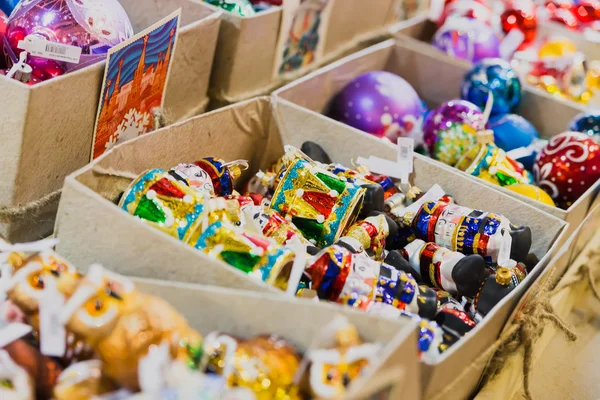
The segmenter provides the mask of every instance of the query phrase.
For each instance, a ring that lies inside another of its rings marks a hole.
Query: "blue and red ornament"
[[[599,135],[600,133],[600,109],[596,110],[587,111],[578,115],[570,122],[569,127],[570,131],[580,132],[584,133],[590,136]]]
[[[331,116],[343,123],[381,138],[386,138],[395,143],[398,137],[410,137],[419,141],[422,119],[426,109],[413,87],[404,79],[392,73],[384,71],[372,71],[359,76],[346,85],[333,101],[331,111]]]
[[[521,116],[514,114],[505,114],[492,117],[489,122],[489,127],[494,133],[494,142],[498,147],[507,152],[520,147],[526,147],[532,144],[534,140],[539,139],[539,134],[534,126],[526,119]]]

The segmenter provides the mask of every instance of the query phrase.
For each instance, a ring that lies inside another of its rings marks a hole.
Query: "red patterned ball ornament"
[[[500,18],[503,31],[505,34],[509,32],[513,29],[519,29],[524,35],[524,39],[519,49],[522,49],[532,42],[533,42],[536,36],[537,28],[537,19],[535,3],[531,0],[515,0],[513,1],[507,2],[505,11],[501,14]]]
[[[485,0],[445,0],[445,4],[442,15],[438,21],[437,20],[438,26],[442,26],[448,17],[454,15],[478,20],[487,24],[490,24],[493,17],[492,11]]]
[[[534,168],[534,173],[537,185],[546,191],[560,208],[567,209],[595,183],[600,177],[600,146],[586,134],[575,132],[565,132],[551,138],[544,149],[538,154]]]
[[[574,7],[572,11],[575,17],[582,23],[590,23],[595,21],[600,20],[600,0],[586,0],[580,2]]]

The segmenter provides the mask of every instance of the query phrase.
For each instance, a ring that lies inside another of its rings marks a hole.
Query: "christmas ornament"
[[[444,24],[448,18],[457,17],[463,17],[477,20],[489,25],[493,17],[492,11],[487,4],[485,0],[445,0],[445,5],[441,16],[437,23],[439,27]]]
[[[278,212],[284,217],[290,216],[292,221],[304,235],[308,239],[318,245],[325,246],[332,244],[341,236],[345,229],[355,221],[360,210],[365,190],[356,184],[343,180],[313,162],[295,155],[298,149],[293,149],[287,155],[290,159],[286,161],[288,165],[275,190],[269,207]]]
[[[322,342],[330,344],[309,350],[306,357],[310,364],[307,378],[312,398],[325,399],[343,398],[347,387],[364,372],[364,370],[375,362],[377,354],[381,349],[381,345],[377,343],[365,343],[360,337],[356,328],[344,318],[338,316],[326,327],[328,332],[333,332],[333,337],[328,337]]]
[[[392,210],[391,215],[403,226],[409,228],[416,238],[429,242],[433,242],[442,247],[465,254],[480,254],[489,263],[496,263],[501,252],[506,250],[505,246],[509,246],[503,236],[507,234],[512,237],[512,244],[510,248],[510,258],[516,260],[523,260],[529,252],[531,245],[531,229],[525,226],[515,227],[505,216],[472,209],[449,203],[450,199],[434,201],[428,201],[422,204],[415,213],[411,210],[407,212],[402,208]]]
[[[570,29],[577,29],[580,25],[579,21],[573,13],[573,9],[575,5],[574,2],[568,1],[556,0],[558,1],[549,1],[545,3],[545,8],[550,20],[556,22],[560,23],[564,25]]]
[[[346,85],[333,101],[331,112],[332,117],[353,127],[381,138],[386,138],[395,143],[398,137],[411,137],[418,140],[423,115],[425,111],[419,97],[411,85],[402,78],[392,73],[384,71],[372,71],[359,76]]]
[[[493,143],[492,131],[478,133],[478,143],[466,151],[456,164],[456,168],[469,174],[485,180],[496,185],[503,186],[519,183],[523,183],[528,184],[533,183],[533,176],[519,163],[507,156],[505,152]]]
[[[516,193],[526,196],[530,198],[551,206],[556,206],[552,199],[544,190],[537,186],[530,184],[514,184],[505,186],[505,188]]]
[[[38,56],[27,56],[27,62],[33,69],[32,76],[39,81],[43,81],[70,71],[84,67],[103,60],[107,51],[112,47],[131,37],[133,33],[132,26],[126,13],[117,0],[98,1],[48,0],[21,1],[14,10],[9,19],[7,31],[4,41],[5,51],[8,55],[7,60],[10,66],[18,61],[18,57],[22,50],[18,48],[19,41],[27,39],[46,41],[62,45],[80,47],[82,52],[78,63],[58,61]],[[65,48],[57,48],[56,52],[61,53]]]
[[[506,2],[507,6],[505,10],[500,16],[503,33],[507,34],[513,29],[518,29],[523,33],[524,39],[519,49],[526,47],[535,40],[537,29],[536,4],[531,0],[510,0],[512,1]]]
[[[206,192],[211,196],[228,196],[232,194],[234,189],[234,180],[240,177],[243,170],[248,169],[248,164],[246,160],[238,160],[227,163],[223,159],[212,157],[208,157],[199,160],[191,164],[180,164],[172,168],[169,173],[175,178],[183,182],[200,193]]]
[[[83,399],[90,399],[105,394],[111,393],[117,391],[118,387],[108,378],[102,374],[102,363],[98,360],[89,360],[72,364],[61,373],[57,380],[54,390],[54,398],[58,400]]]
[[[473,305],[474,311],[471,315],[476,322],[480,322],[493,308],[498,303],[518,286],[520,279],[517,275],[524,275],[523,269],[516,273],[517,267],[513,269],[502,267],[497,269],[496,273],[487,278],[479,292],[473,300]]]
[[[565,132],[551,138],[544,149],[538,155],[534,168],[536,183],[550,195],[558,207],[565,209],[569,207],[591,187],[600,177],[600,148],[596,142],[586,134],[575,132]]]
[[[487,103],[490,92],[493,94],[493,103],[491,115],[502,115],[514,111],[518,106],[521,100],[522,94],[521,84],[517,74],[512,68],[509,63],[501,59],[490,59],[479,62],[464,78],[461,87],[461,96],[464,100],[468,100],[477,106],[483,109]]]
[[[6,14],[0,10],[0,63],[0,69],[4,69],[6,65],[5,66],[5,61],[3,56],[1,56],[1,55],[5,53],[3,51],[4,43],[4,37],[6,33],[8,21],[8,18]]]
[[[500,56],[499,50],[500,42],[493,28],[478,20],[466,18],[448,18],[444,25],[436,31],[433,41],[433,45],[444,53],[454,57],[467,60],[475,63],[487,58],[495,58]]]
[[[473,297],[489,274],[486,263],[482,256],[475,254],[465,256],[460,253],[449,250],[431,242],[426,243],[422,240],[416,239],[404,248],[403,255],[409,261],[410,265],[424,280],[426,284],[455,294],[459,293],[468,297]]]
[[[444,351],[459,340],[469,332],[476,326],[476,322],[462,309],[443,308],[436,316],[435,320],[439,325],[443,331],[443,342],[441,346],[441,350]]]
[[[371,216],[352,225],[347,231],[344,236],[353,238],[359,242],[364,250],[376,260],[382,260],[384,255],[383,253],[386,246],[386,239],[389,234],[389,226],[384,213],[382,213],[376,216]]]
[[[268,399],[284,398],[292,400],[299,400],[299,389],[294,380],[295,373],[300,367],[301,358],[293,345],[277,335],[262,335],[244,340],[219,332],[211,332],[205,338],[201,370],[207,373],[216,374],[223,377],[227,385],[231,387],[243,387],[251,389],[258,399]]]
[[[567,39],[558,37],[556,38],[551,38],[542,44],[538,50],[538,56],[542,58],[550,58],[563,57],[574,54],[578,51],[576,45],[571,41]]]
[[[585,0],[577,2],[573,7],[573,13],[579,22],[583,24],[590,23],[595,21],[600,20],[600,1],[596,0]]]
[[[8,16],[8,15],[12,15],[11,14],[16,7],[20,0],[0,0],[0,11]]]
[[[419,323],[419,336],[418,347],[420,359],[426,362],[433,363],[437,361],[444,350],[443,345],[443,331],[435,321],[421,320]]]
[[[484,120],[483,114],[478,107],[468,101],[460,100],[454,100],[444,103],[436,109],[431,111],[424,122],[423,128],[424,140],[430,154],[433,158],[450,165],[454,165],[466,149],[476,143],[476,135],[477,131],[483,128]]]
[[[539,138],[539,134],[533,125],[526,119],[516,114],[506,114],[492,117],[489,122],[489,126],[494,134],[494,143],[500,148],[505,151],[509,151],[521,147],[528,147],[535,139]]]
[[[194,247],[248,274],[252,277],[283,290],[287,289],[287,284],[296,253],[289,248],[278,245],[273,241],[258,235],[254,235],[241,229],[217,221],[206,228],[194,244]]]
[[[256,14],[252,5],[248,0],[205,0],[207,3],[232,13],[241,17],[250,17]]]
[[[61,310],[61,318],[68,330],[82,337],[92,346],[102,362],[103,373],[122,387],[135,391],[139,390],[138,365],[140,358],[146,355],[150,347],[166,342],[172,357],[183,361],[191,367],[199,367],[202,344],[202,339],[199,333],[190,328],[184,318],[167,303],[160,298],[142,293],[136,290],[132,282],[124,277],[106,270],[97,264],[90,267],[85,279],[80,280],[77,290]]]
[[[569,130],[576,132],[581,132],[586,134],[592,136],[600,134],[600,110],[591,110],[582,113],[573,118],[569,125]]]

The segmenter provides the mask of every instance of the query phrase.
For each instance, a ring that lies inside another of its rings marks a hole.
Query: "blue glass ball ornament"
[[[495,58],[493,59],[485,59],[475,65],[470,72],[467,73],[463,80],[461,87],[461,95],[462,99],[469,101],[484,110],[486,105],[490,90],[493,95],[493,104],[491,115],[503,115],[514,111],[518,106],[522,97],[522,90],[520,81],[516,72],[507,61]]]
[[[505,151],[509,151],[521,147],[529,146],[535,139],[540,138],[536,129],[527,119],[515,114],[504,114],[506,115],[493,116],[489,122],[490,129],[494,132],[494,140],[496,145]]]
[[[587,111],[580,114],[573,118],[569,125],[569,130],[584,133],[590,136],[599,135],[600,133],[600,109],[591,111]]]
[[[0,0],[0,10],[4,12],[7,16],[11,16],[10,15],[16,6],[19,2],[19,0]]]

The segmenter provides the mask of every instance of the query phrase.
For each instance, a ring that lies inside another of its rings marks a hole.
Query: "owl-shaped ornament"
[[[185,362],[191,367],[196,367],[200,357],[202,340],[200,334],[190,328],[184,318],[162,299],[136,291],[132,282],[124,277],[106,270],[98,265],[91,265],[86,278],[81,280],[76,291],[65,305],[61,317],[67,329],[81,336],[96,352],[102,362],[102,372],[126,389],[139,390],[138,373],[139,359],[147,354],[149,347],[167,341],[171,357]]]
[[[336,317],[328,328],[333,328],[335,334],[330,343],[322,348],[309,350],[306,356],[311,363],[309,369],[307,378],[310,391],[315,398],[326,399],[343,398],[346,391],[351,382],[359,376],[373,362],[381,348],[381,344],[371,343],[364,343],[360,337],[355,327],[342,317]]]
[[[294,376],[300,365],[301,359],[295,348],[281,338],[274,335],[265,335],[257,336],[248,340],[242,340],[229,335],[214,331],[205,337],[204,356],[202,362],[202,371],[223,376],[230,387],[243,387],[251,389],[259,400],[292,400],[299,399],[299,388],[294,381]]]

